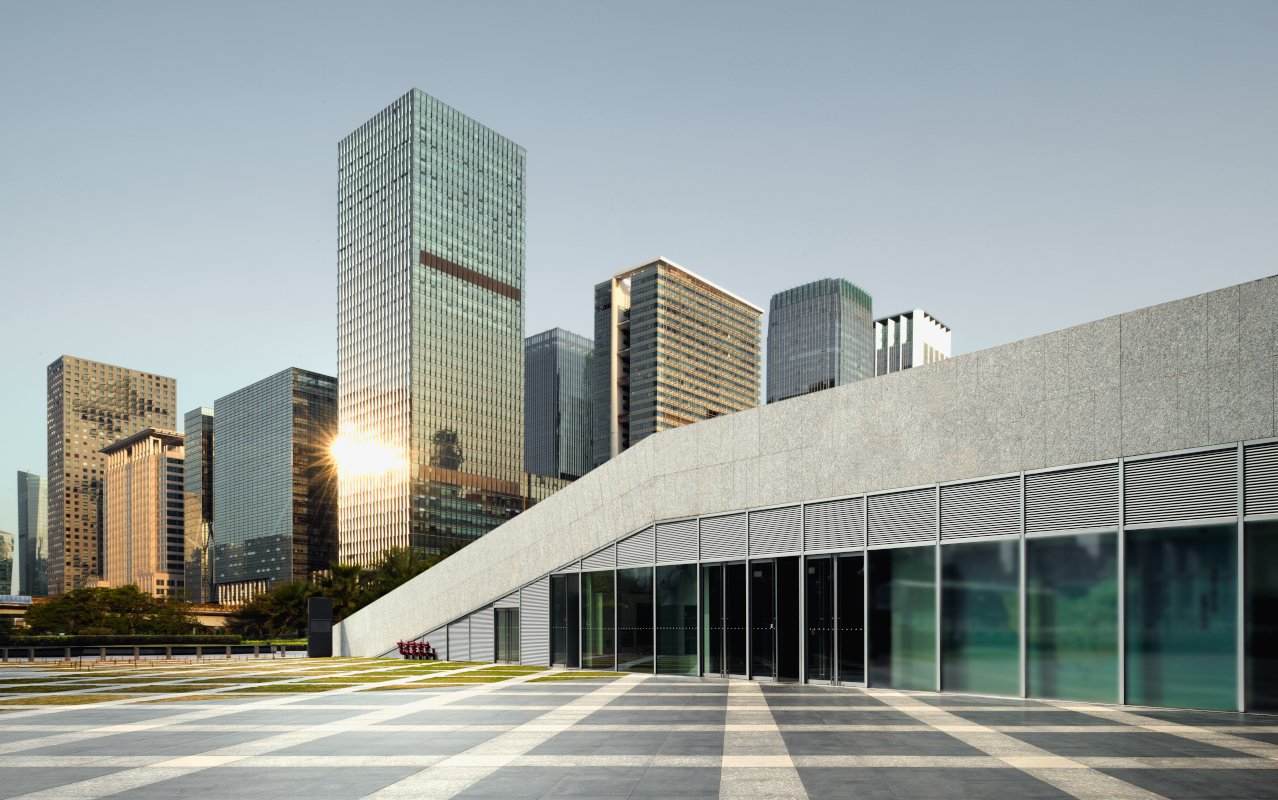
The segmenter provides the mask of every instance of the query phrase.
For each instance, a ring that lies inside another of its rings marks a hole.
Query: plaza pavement
[[[803,798],[1278,798],[1278,717],[1111,707],[1087,704],[634,675],[591,680],[544,680],[563,673],[491,666],[337,659],[260,664],[222,662],[73,671],[43,667],[0,667],[0,797],[7,798],[348,798]],[[46,684],[83,704],[39,706]]]

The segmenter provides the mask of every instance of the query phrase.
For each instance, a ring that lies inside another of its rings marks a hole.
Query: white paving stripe
[[[1128,725],[1141,731],[1163,733],[1265,759],[1278,760],[1278,745],[1234,735],[1223,728],[1193,726],[1145,716],[1138,711],[1113,707],[1084,705],[1057,701],[1057,707]],[[1265,730],[1272,726],[1256,727],[1234,726],[1228,730],[1235,732]]]
[[[759,683],[751,681],[731,681],[728,688],[719,791],[719,798],[804,798],[808,796]]]

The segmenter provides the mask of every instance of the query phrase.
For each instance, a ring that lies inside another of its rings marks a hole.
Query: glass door
[[[833,559],[829,557],[809,557],[806,561],[805,609],[807,630],[806,643],[806,678],[809,683],[831,683],[834,679],[835,610],[835,575]]]
[[[724,633],[723,564],[710,564],[701,567],[701,673],[708,676],[719,675],[726,675],[726,667],[723,657]]]
[[[844,554],[835,558],[837,600],[836,605],[836,614],[838,682],[848,684],[865,684],[864,589],[864,559],[861,554]]]
[[[723,606],[724,610],[723,625],[725,633],[724,640],[724,661],[726,673],[733,676],[747,677],[747,635],[748,631],[747,612],[747,575],[745,563],[731,563],[724,565],[724,595]]]
[[[775,563],[769,560],[750,562],[751,658],[750,677],[755,678],[771,678],[775,676],[776,626]]]

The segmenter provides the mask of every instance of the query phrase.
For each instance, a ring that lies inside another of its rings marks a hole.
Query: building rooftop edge
[[[107,455],[144,439],[154,437],[168,440],[168,444],[181,444],[185,441],[183,435],[175,431],[153,428],[154,427],[144,429],[114,442],[98,451]]]
[[[898,318],[907,314],[911,315],[917,312],[926,315],[947,332],[952,333],[952,328],[941,321],[934,315],[921,308],[914,308],[899,312],[899,313],[876,317],[874,321],[876,323],[883,322],[892,319]]]
[[[612,280],[623,279],[642,269],[653,265],[662,262],[677,269],[720,292],[748,306],[761,314],[766,310],[737,294],[728,290],[703,276],[686,268],[670,259],[663,256],[658,256],[614,274]]]

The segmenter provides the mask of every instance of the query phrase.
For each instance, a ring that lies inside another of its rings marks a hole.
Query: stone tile
[[[184,797],[235,800],[253,796],[279,798],[311,798],[318,800],[362,797],[417,772],[413,767],[339,768],[251,768],[221,767],[208,769],[143,786],[110,796],[130,800],[170,800],[175,797]]]
[[[1278,776],[1273,769],[1231,769],[1227,770],[1197,769],[1160,770],[1156,769],[1103,769],[1104,773],[1172,800],[1235,800],[1270,799],[1278,797]]]
[[[122,771],[118,768],[61,767],[57,769],[42,768],[7,768],[2,766],[3,762],[0,757],[0,798],[9,798],[103,776]]]
[[[219,748],[254,741],[272,734],[253,732],[238,733],[234,732],[220,733],[186,732],[167,729],[161,731],[134,733],[123,733],[55,745],[23,751],[23,755],[41,756],[60,755],[131,756],[171,755],[175,756],[200,753]]]
[[[795,732],[781,731],[787,749],[792,756],[809,755],[914,755],[937,756],[985,756],[983,752],[945,733],[924,729],[909,733],[829,731],[811,732]]]
[[[1070,757],[1178,757],[1246,758],[1245,754],[1169,734],[1134,730],[1123,733],[1091,732],[1081,729],[1079,733],[1047,733],[1006,731],[1009,735],[1054,754]]]
[[[432,733],[381,732],[374,729],[336,734],[276,751],[274,755],[288,756],[295,755],[333,755],[337,756],[369,754],[384,755],[456,755],[487,741],[500,734],[494,731],[452,731],[445,733]]]

